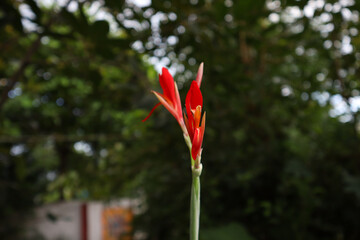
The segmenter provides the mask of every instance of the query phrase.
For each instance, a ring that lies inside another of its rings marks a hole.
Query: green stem
[[[190,215],[190,240],[198,240],[199,233],[199,229],[200,209],[200,176],[202,168],[201,164],[199,169],[192,168],[192,181],[191,194]]]

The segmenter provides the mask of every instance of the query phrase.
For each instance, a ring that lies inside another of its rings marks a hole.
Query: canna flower
[[[201,149],[205,128],[206,113],[204,113],[202,117],[203,99],[200,89],[203,73],[203,63],[201,63],[199,67],[196,79],[192,83],[186,97],[185,108],[186,106],[186,114],[183,115],[182,110],[179,92],[176,83],[171,75],[166,68],[162,68],[162,75],[159,74],[159,81],[163,91],[163,94],[153,91],[152,92],[157,97],[160,102],[154,106],[147,117],[141,121],[146,121],[151,116],[153,112],[158,106],[163,105],[175,118],[178,122],[183,132],[186,143],[191,150],[191,156],[195,163],[195,168],[199,168],[202,148]]]
[[[202,170],[202,164],[200,163],[202,150],[202,144],[204,135],[205,127],[206,111],[202,117],[203,99],[200,89],[203,73],[203,63],[201,63],[199,67],[196,79],[192,82],[189,90],[187,94],[185,103],[186,111],[183,116],[180,98],[177,86],[167,69],[162,68],[162,75],[159,74],[159,79],[163,92],[162,94],[154,91],[152,91],[161,103],[155,105],[143,122],[148,119],[156,108],[162,104],[175,118],[178,122],[183,132],[184,138],[186,143],[189,148],[191,157],[192,183],[191,191],[190,212],[190,240],[198,240],[200,211],[200,177]]]
[[[159,81],[163,91],[163,94],[153,91],[152,92],[158,99],[161,103],[156,104],[145,119],[142,120],[143,122],[147,120],[152,114],[155,109],[162,104],[175,118],[176,119],[183,130],[187,128],[184,127],[184,122],[183,118],[182,109],[179,92],[176,83],[173,78],[169,72],[166,68],[162,68],[162,72],[161,76],[159,73]]]
[[[205,128],[205,124],[206,114],[205,112],[202,118],[201,116],[203,104],[203,100],[201,92],[199,86],[199,82],[201,85],[202,72],[199,80],[193,81],[189,90],[187,94],[185,103],[187,116],[184,114],[185,123],[192,145],[191,150],[191,154],[196,166],[199,164],[199,158],[201,157],[201,153],[202,149],[201,150]],[[199,72],[202,71],[202,65],[200,65]]]

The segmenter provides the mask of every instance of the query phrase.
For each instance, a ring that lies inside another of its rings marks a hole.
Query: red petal
[[[202,94],[196,81],[193,81],[187,94],[185,103],[188,120],[188,130],[191,141],[193,139],[196,126],[195,123],[194,114],[197,107],[197,106],[201,106],[202,109],[203,101]]]
[[[146,118],[141,121],[144,122],[152,115],[152,114],[157,107],[161,105],[161,103],[159,103],[155,105]]]
[[[205,130],[206,113],[205,111],[204,114],[202,118],[201,127],[200,125],[201,133],[201,143],[202,143]]]
[[[196,127],[194,137],[192,142],[192,146],[191,153],[194,160],[196,160],[197,157],[200,152],[201,148],[202,140],[202,136],[201,129]]]
[[[194,133],[194,118],[192,113],[191,110],[190,104],[192,92],[191,89],[190,89],[187,94],[185,102],[186,111],[188,119],[188,124],[187,129],[191,140],[193,139]]]
[[[173,78],[166,68],[162,68],[162,75],[159,75],[159,81],[161,86],[163,90],[164,95],[174,104],[176,102],[175,93],[174,79]]]
[[[187,117],[185,113],[184,114],[184,120],[186,128],[188,131],[189,134],[189,125]],[[190,139],[191,139],[191,138],[190,137]]]
[[[201,106],[202,109],[203,105],[203,98],[199,87],[196,81],[193,81],[190,88],[190,93],[191,91],[190,98],[190,107],[192,111],[195,111],[197,106]]]
[[[181,118],[182,118],[183,115],[182,110],[181,101],[178,89],[176,82],[175,83],[175,93],[176,99],[175,106],[177,113],[180,119]]]
[[[182,115],[179,115],[179,113],[168,99],[163,95],[154,91],[152,91],[158,99],[163,106],[173,115],[178,122],[181,127],[184,123],[183,122],[183,117],[181,111],[180,114]]]
[[[199,67],[197,74],[196,81],[199,87],[201,86],[202,79],[203,75],[203,64],[204,66],[203,62],[202,62]]]
[[[200,127],[195,129],[195,131],[194,136],[192,142],[192,146],[191,153],[194,160],[195,160],[198,154],[200,153],[203,140],[205,130],[206,112],[205,112],[202,119],[201,125]]]

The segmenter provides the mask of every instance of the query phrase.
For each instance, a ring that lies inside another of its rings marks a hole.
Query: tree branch
[[[19,82],[26,68],[29,64],[31,58],[38,49],[40,45],[41,41],[41,35],[39,35],[37,39],[32,43],[28,50],[19,67],[17,71],[11,76],[7,85],[3,91],[0,98],[0,110],[8,98],[8,94],[13,87],[14,87],[17,82]]]

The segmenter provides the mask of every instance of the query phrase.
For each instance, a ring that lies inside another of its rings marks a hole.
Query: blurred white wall
[[[36,209],[33,217],[28,223],[28,237],[43,236],[47,240],[81,240],[81,202],[73,202],[67,202],[51,204],[45,205]]]
[[[26,235],[29,239],[43,240],[107,240],[117,239],[117,233],[127,232],[131,227],[132,217],[133,213],[139,212],[138,206],[140,200],[121,199],[121,200],[110,202],[83,202],[77,201],[63,202],[44,205],[35,209],[32,217],[27,220]],[[136,236],[135,239],[142,239]],[[111,236],[111,233],[116,235]],[[140,235],[135,233],[135,236]]]

